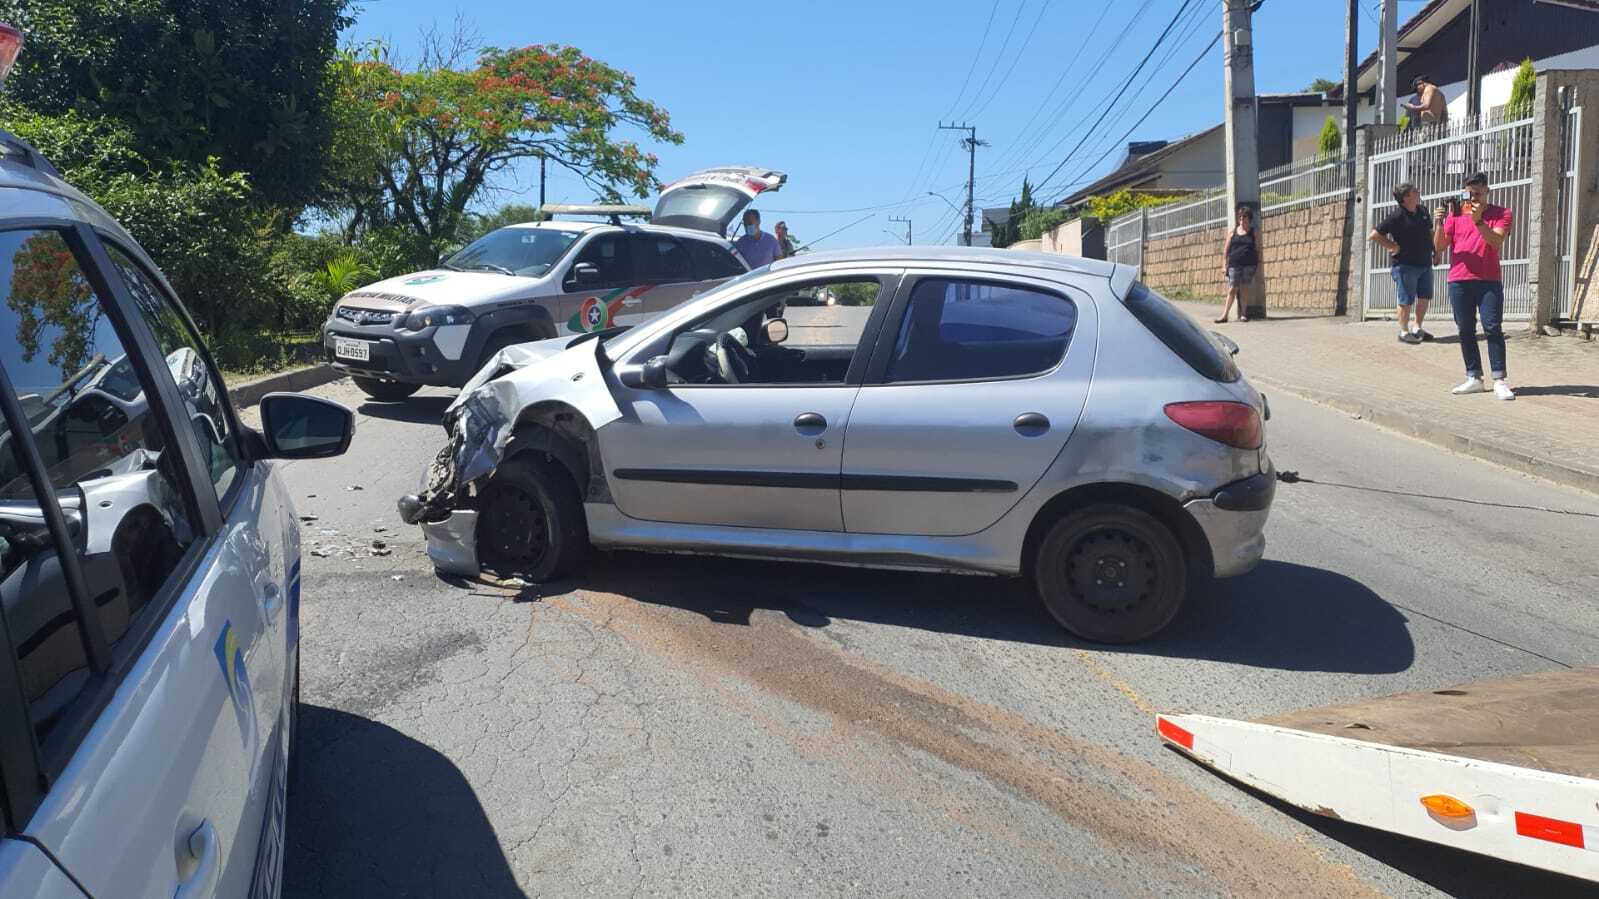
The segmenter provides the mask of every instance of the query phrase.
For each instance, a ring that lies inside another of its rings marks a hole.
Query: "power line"
[[[954,102],[946,113],[945,117],[952,116],[955,110],[959,105],[982,53],[995,16],[1002,0],[995,0],[990,12],[978,49],[974,55],[965,78]]]
[[[1049,3],[1045,0],[1040,6],[1039,11],[1020,47],[1012,57],[1010,64],[1000,81],[993,90],[977,109],[968,114],[967,118],[977,118],[1001,92],[1030,44],[1045,14],[1049,9]]]
[[[999,65],[1003,61],[1011,39],[1026,7],[1028,0],[1021,0],[1003,41],[995,55],[990,67],[983,80],[966,105],[966,109],[961,113],[960,118],[972,118],[972,110],[976,105],[977,99],[982,96]]]
[[[1165,101],[1221,40],[1222,34],[1219,30],[1212,40],[1167,89],[1159,98],[1154,101],[1131,127],[1098,158],[1085,169],[1090,171],[1116,149]]]
[[[1084,133],[1082,138],[1047,177],[1041,181],[1036,189],[1041,191],[1044,186],[1057,175],[1077,151],[1093,134],[1115,103],[1119,101],[1138,74],[1169,34],[1179,18],[1194,0],[1184,0],[1182,5],[1145,55],[1139,64],[1124,82],[1111,101],[1105,112]]]

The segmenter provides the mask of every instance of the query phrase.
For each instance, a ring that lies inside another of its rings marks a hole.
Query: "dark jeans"
[[[1507,377],[1505,341],[1502,328],[1503,290],[1501,282],[1495,281],[1470,280],[1448,282],[1448,295],[1456,325],[1459,331],[1461,351],[1467,374],[1472,377],[1482,377],[1483,370],[1477,342],[1477,321],[1480,316],[1483,333],[1487,344],[1492,378],[1501,379]]]

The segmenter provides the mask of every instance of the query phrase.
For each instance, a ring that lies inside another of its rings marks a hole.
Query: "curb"
[[[1599,471],[1553,461],[1533,452],[1502,443],[1485,441],[1465,435],[1418,417],[1394,413],[1326,392],[1291,385],[1268,376],[1249,374],[1250,380],[1359,417],[1376,425],[1408,435],[1444,449],[1490,462],[1563,485],[1599,494]]]
[[[282,391],[290,392],[310,389],[348,376],[328,364],[319,364],[295,370],[271,375],[233,387],[228,392],[235,409],[240,409],[256,405],[265,394]]]

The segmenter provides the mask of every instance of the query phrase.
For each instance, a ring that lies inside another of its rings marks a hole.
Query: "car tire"
[[[481,566],[503,575],[516,574],[538,583],[557,579],[573,571],[589,544],[581,499],[571,476],[561,464],[539,453],[527,451],[501,464],[491,477],[479,497],[476,543]]]
[[[1168,625],[1180,609],[1187,593],[1189,564],[1178,536],[1155,516],[1139,508],[1117,504],[1093,504],[1066,514],[1045,532],[1032,561],[1032,580],[1041,600],[1053,617],[1070,632],[1089,641],[1119,644],[1148,639]]]
[[[352,380],[359,389],[373,399],[382,402],[397,402],[402,401],[415,393],[420,389],[421,385],[375,379],[356,376],[352,376]]]

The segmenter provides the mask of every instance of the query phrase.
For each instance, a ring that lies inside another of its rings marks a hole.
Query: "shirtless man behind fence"
[[[1447,121],[1448,114],[1446,100],[1440,88],[1425,75],[1418,75],[1412,83],[1418,97],[1419,103],[1402,103],[1403,107],[1411,112],[1419,115],[1421,124],[1434,125]]]

